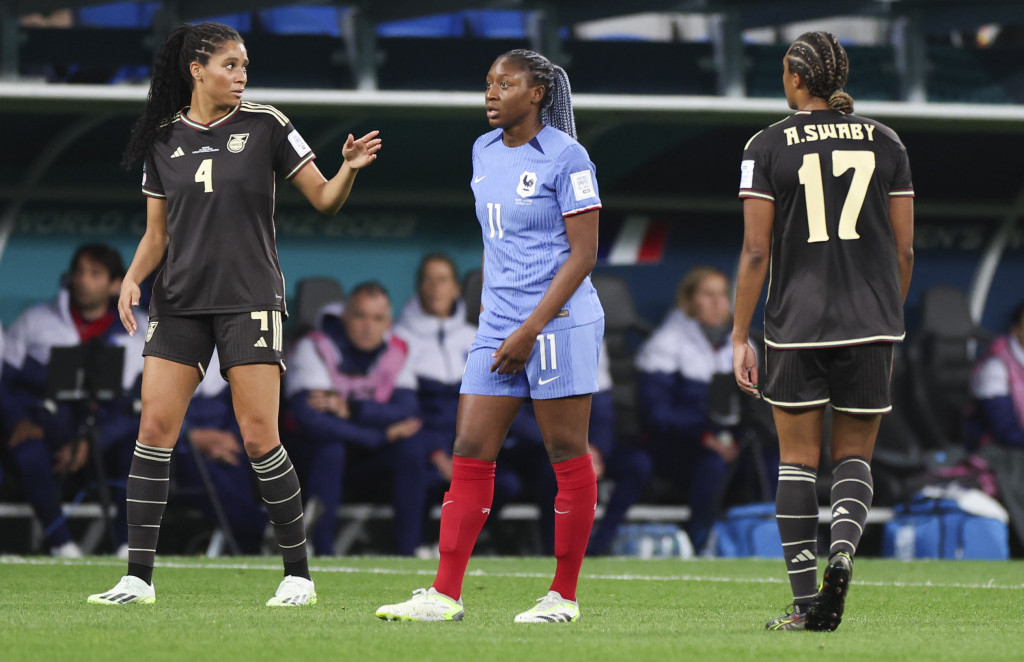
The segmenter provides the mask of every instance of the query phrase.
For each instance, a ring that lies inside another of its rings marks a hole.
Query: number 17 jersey
[[[595,168],[584,148],[568,134],[550,126],[544,126],[532,140],[522,146],[508,147],[503,143],[501,128],[478,137],[472,151],[473,173],[472,183],[476,214],[481,227],[484,249],[484,275],[478,336],[502,341],[518,328],[536,308],[555,275],[570,254],[564,218],[601,208]],[[561,311],[545,327],[546,331],[576,327],[603,319],[603,310],[588,275]]]
[[[903,307],[897,257],[889,210],[891,197],[914,195],[908,158],[903,144],[892,130],[876,121],[832,110],[800,111],[754,135],[747,144],[743,156],[739,197],[772,201],[775,207],[768,290],[764,323],[766,345],[778,348],[824,347],[880,342],[899,342],[904,336]]]

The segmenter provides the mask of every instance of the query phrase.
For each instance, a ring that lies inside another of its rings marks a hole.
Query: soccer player
[[[149,97],[144,114],[135,125],[124,155],[125,166],[144,158],[143,192],[147,197],[147,228],[122,284],[118,306],[122,323],[132,335],[138,331],[130,309],[140,301],[139,283],[157,268],[146,337],[140,428],[127,488],[129,539],[128,573],[111,590],[88,597],[93,604],[154,603],[152,575],[160,523],[167,499],[170,456],[192,395],[204,374],[215,346],[231,390],[235,413],[247,455],[259,478],[259,488],[284,558],[285,577],[267,606],[313,605],[317,597],[309,575],[298,477],[279,438],[278,415],[283,353],[282,322],[286,314],[284,283],[276,252],[274,225],[275,176],[279,174],[292,181],[319,212],[335,214],[348,197],[358,170],[376,160],[381,143],[375,131],[356,141],[350,134],[343,148],[344,162],[335,176],[327,181],[312,162],[314,154],[288,119],[274,107],[241,101],[247,82],[248,53],[236,30],[214,22],[176,27],[156,54]]]
[[[894,345],[905,337],[902,306],[910,283],[913,261],[913,191],[907,154],[897,135],[885,125],[853,114],[853,99],[843,91],[849,72],[847,53],[830,32],[809,32],[796,39],[783,59],[783,81],[787,102],[796,113],[751,137],[744,150],[739,195],[744,201],[745,236],[739,266],[732,342],[735,378],[743,391],[761,396],[772,405],[780,443],[777,519],[794,600],[792,612],[768,622],[768,630],[834,630],[840,622],[852,572],[852,563],[872,499],[873,487],[870,462],[882,414],[891,410],[890,382]],[[833,459],[831,545],[821,588],[816,592],[818,507],[815,486],[826,404],[834,410],[830,447]],[[747,342],[750,323],[769,268],[771,275],[764,319],[767,373],[760,382],[754,351]]]
[[[548,593],[532,608],[514,617],[516,622],[575,622],[580,613],[576,598],[578,578],[593,521],[597,495],[595,471],[588,449],[588,425],[592,394],[598,390],[597,365],[604,324],[603,311],[589,276],[596,260],[600,202],[594,168],[585,149],[576,141],[569,82],[564,71],[536,52],[515,49],[496,58],[485,80],[486,115],[493,129],[476,140],[472,153],[472,184],[484,245],[482,307],[477,335],[467,361],[458,410],[451,485],[442,502],[439,569],[431,588],[416,590],[410,600],[378,608],[377,617],[392,620],[460,620],[465,615],[461,600],[463,578],[472,550],[492,505],[496,458],[523,398],[531,398],[557,480],[555,539],[556,572]]]

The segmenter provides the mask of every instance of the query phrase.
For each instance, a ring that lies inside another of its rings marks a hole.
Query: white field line
[[[778,584],[789,583],[785,577],[752,577],[748,578],[681,574],[677,575],[601,574],[583,573],[580,577],[591,580],[632,581],[679,581],[684,582]],[[893,588],[946,588],[1024,590],[1024,584],[996,584],[994,579],[984,583],[940,582],[886,582],[857,580],[858,585]],[[0,565],[49,565],[123,567],[126,563],[120,560],[88,559],[78,560],[2,555],[0,559]],[[155,565],[160,568],[207,570],[236,570],[281,571],[280,563],[215,563],[172,561],[165,562],[159,561]],[[364,568],[313,565],[310,570],[320,573],[433,576],[436,570],[415,569]],[[471,570],[466,575],[476,577],[545,579],[551,577],[550,573],[502,572]]]

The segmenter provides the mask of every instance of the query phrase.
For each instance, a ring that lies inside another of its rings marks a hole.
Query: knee
[[[144,408],[140,422],[138,440],[142,445],[164,448],[169,448],[175,446],[180,429],[180,422],[176,423],[169,417],[156,413],[149,413]]]

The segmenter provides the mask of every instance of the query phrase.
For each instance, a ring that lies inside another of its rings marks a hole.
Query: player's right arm
[[[743,205],[745,230],[736,283],[736,299],[734,311],[734,325],[732,334],[734,375],[741,389],[755,396],[759,394],[756,356],[749,342],[750,324],[764,285],[770,258],[772,235],[775,218],[775,202],[754,198],[745,198]]]
[[[123,325],[131,336],[137,329],[137,324],[131,308],[138,305],[140,300],[140,289],[138,283],[145,279],[157,268],[165,253],[168,241],[167,222],[167,203],[166,198],[147,197],[147,224],[145,233],[140,241],[133,260],[122,281],[121,291],[118,302],[118,312]]]

